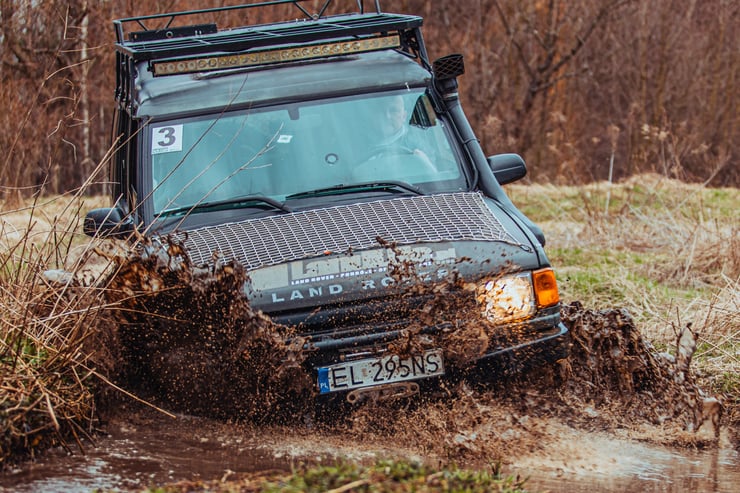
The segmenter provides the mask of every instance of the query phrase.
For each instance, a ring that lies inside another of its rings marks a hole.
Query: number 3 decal
[[[182,136],[183,124],[170,126],[158,127],[152,129],[152,154],[157,154],[171,152],[177,152],[182,150]]]
[[[172,145],[176,142],[175,133],[175,129],[172,127],[164,127],[159,129],[158,133],[163,134],[165,136],[164,140],[157,142],[158,145],[164,147],[168,147]]]

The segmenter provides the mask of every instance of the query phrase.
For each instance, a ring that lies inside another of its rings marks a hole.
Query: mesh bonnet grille
[[[390,243],[405,245],[417,243],[464,240],[481,241],[495,241],[519,244],[506,230],[486,205],[479,193],[465,192],[401,198],[326,208],[218,225],[174,234],[175,238],[183,242],[190,255],[194,265],[210,263],[216,251],[224,261],[236,260],[248,269],[252,269],[321,255],[325,252],[342,252],[379,247],[378,238]]]

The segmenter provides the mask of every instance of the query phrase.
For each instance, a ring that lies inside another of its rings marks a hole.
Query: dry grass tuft
[[[64,196],[42,204],[35,201],[20,209],[2,212],[0,216],[0,310],[3,314],[0,324],[0,447],[0,469],[7,461],[35,455],[38,450],[57,444],[67,447],[72,440],[82,447],[81,437],[89,435],[96,416],[95,399],[100,351],[98,327],[105,316],[105,306],[94,283],[97,275],[86,262],[92,251],[92,244],[78,233],[82,207],[87,206],[79,196]]]

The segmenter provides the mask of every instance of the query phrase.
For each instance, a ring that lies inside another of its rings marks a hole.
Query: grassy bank
[[[490,492],[509,493],[524,493],[526,481],[512,478],[503,478],[495,471],[471,471],[450,467],[437,469],[418,464],[401,461],[381,461],[374,465],[366,467],[344,462],[328,466],[316,466],[304,469],[299,469],[290,474],[279,473],[267,474],[238,475],[220,480],[192,482],[188,481],[149,490],[153,493],[170,493],[189,491],[276,493],[373,492],[380,493],[403,492],[466,493]]]
[[[25,207],[0,213],[0,327],[0,469],[6,462],[34,456],[39,451],[54,445],[72,447],[92,432],[101,381],[98,377],[102,360],[97,327],[106,310],[94,285],[96,275],[87,260],[92,252],[93,244],[80,236],[80,219],[89,201],[72,196],[29,202]],[[69,277],[65,271],[76,274]]]
[[[699,347],[694,357],[694,367],[711,389],[724,395],[728,405],[737,407],[740,397],[740,241],[740,190],[732,188],[713,189],[666,179],[655,175],[640,175],[620,184],[597,183],[584,186],[515,185],[507,189],[513,201],[546,232],[547,240],[546,250],[556,270],[562,298],[567,302],[578,300],[590,309],[627,307],[647,338],[660,350],[673,347],[680,328],[689,325],[698,336]],[[740,417],[733,411],[736,422]]]

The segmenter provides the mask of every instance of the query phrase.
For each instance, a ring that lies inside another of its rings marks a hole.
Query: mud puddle
[[[121,262],[109,284],[108,303],[120,308],[106,344],[116,380],[128,388],[143,388],[156,406],[181,413],[174,418],[152,411],[114,412],[96,446],[70,456],[58,453],[0,476],[3,489],[86,491],[96,488],[139,489],[148,485],[196,479],[227,478],[234,474],[275,469],[288,470],[295,464],[343,459],[360,462],[397,458],[479,469],[501,465],[504,473],[531,476],[530,488],[554,491],[594,491],[687,491],[731,491],[740,479],[736,446],[737,422],[721,428],[722,406],[697,386],[690,365],[696,343],[689,329],[677,331],[674,355],[656,353],[643,338],[628,313],[621,310],[589,310],[576,303],[562,308],[562,317],[574,337],[571,357],[557,365],[493,377],[486,387],[463,381],[442,386],[438,391],[391,402],[370,402],[329,414],[314,406],[315,386],[303,368],[303,341],[292,328],[273,325],[267,317],[251,310],[242,290],[246,274],[239,265],[225,264],[209,269],[194,268],[175,246],[166,251],[153,249]],[[493,337],[484,323],[471,317],[471,324],[436,341],[455,364],[463,364]],[[425,285],[431,301],[420,308],[416,319],[427,325],[452,316],[462,320],[469,305],[451,306],[450,285]],[[412,350],[430,344],[421,333],[411,330],[399,351]],[[412,274],[401,265],[399,278]]]
[[[202,418],[181,415],[173,417],[158,414],[154,411],[138,411],[133,414],[120,414],[105,426],[105,430],[93,444],[87,444],[83,454],[77,449],[72,455],[60,448],[52,451],[36,461],[6,472],[0,479],[0,491],[90,492],[97,489],[123,491],[132,491],[183,480],[216,479],[228,476],[231,471],[249,472],[275,469],[288,470],[289,461],[281,461],[267,451],[259,449],[253,433],[242,427]]]
[[[564,430],[563,437],[546,447],[542,454],[516,459],[514,466],[517,473],[530,478],[526,486],[534,491],[571,492],[590,493],[594,491],[615,492],[736,492],[740,472],[737,452],[731,448],[714,448],[710,450],[680,449],[624,439],[612,434],[598,433],[586,433],[576,430]]]
[[[360,436],[348,428],[306,426],[278,427],[250,426],[183,415],[172,418],[150,411],[139,410],[132,414],[119,416],[106,425],[106,433],[82,455],[78,452],[69,455],[57,449],[40,460],[0,476],[0,490],[24,492],[44,491],[87,492],[99,489],[134,491],[150,486],[189,481],[237,478],[241,474],[279,470],[287,472],[296,466],[345,460],[368,464],[380,459],[392,458],[441,464],[453,461],[463,467],[487,468],[486,457],[471,453],[474,436],[483,427],[462,427],[453,435],[436,437],[442,442],[458,443],[459,449],[439,448],[429,442],[411,443],[367,434]],[[639,491],[656,492],[732,492],[740,480],[740,464],[737,451],[723,446],[703,450],[669,447],[633,440],[614,433],[588,432],[572,428],[556,419],[532,419],[530,425],[545,429],[520,457],[508,457],[502,466],[502,473],[529,477],[527,488],[533,491],[572,492],[602,491],[607,492]]]

